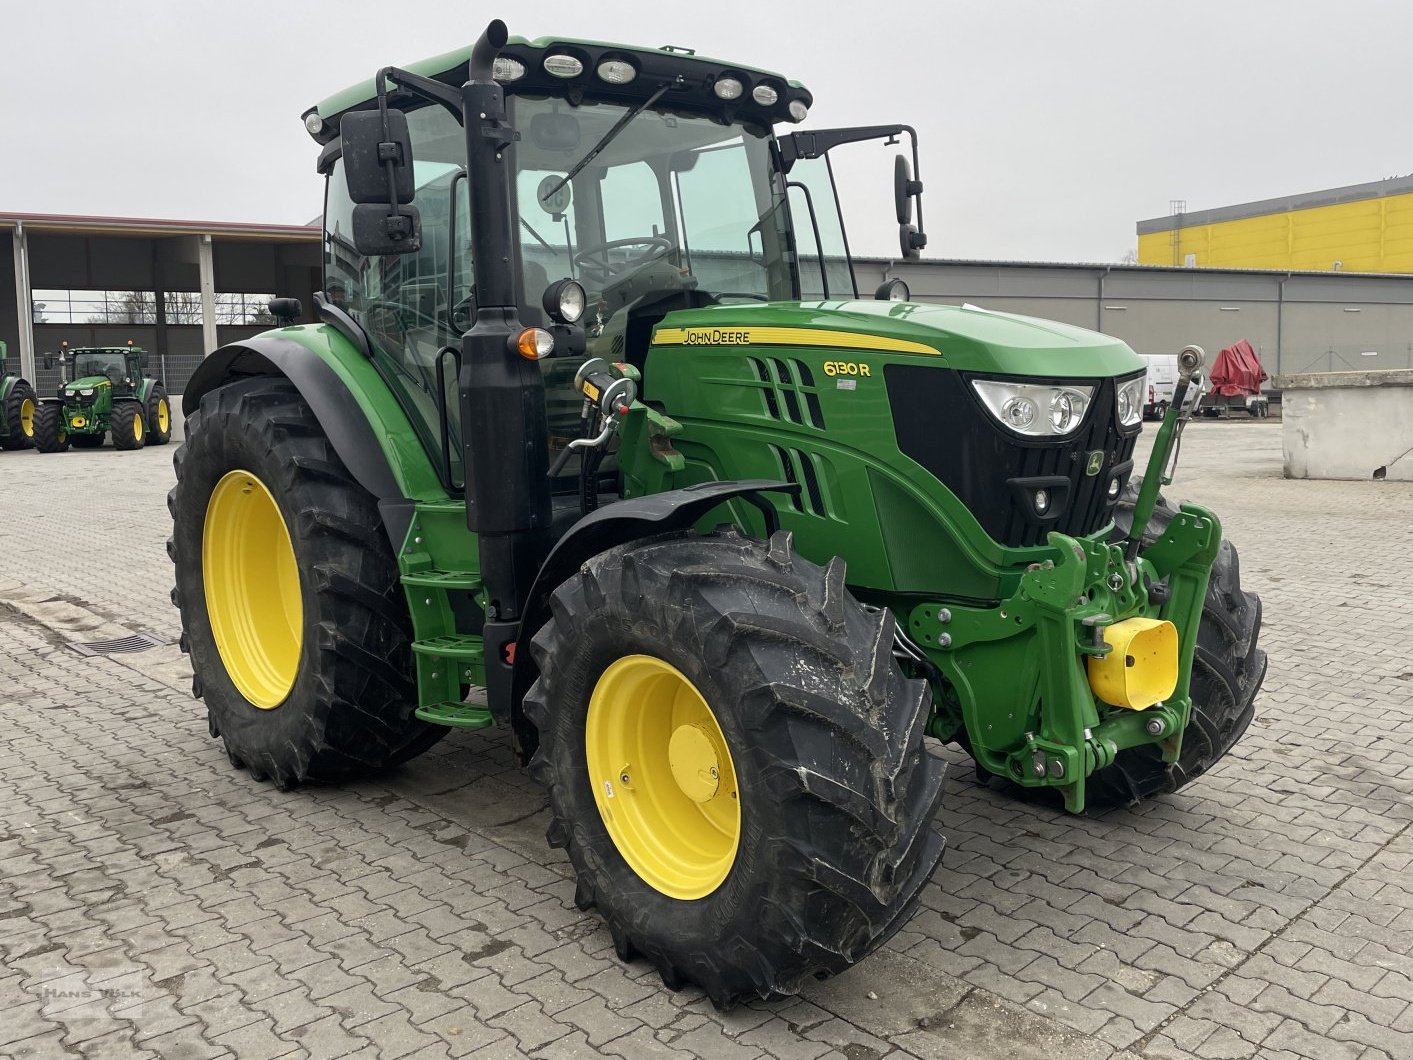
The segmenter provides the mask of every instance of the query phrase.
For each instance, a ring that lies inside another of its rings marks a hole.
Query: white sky
[[[314,147],[298,120],[305,107],[390,63],[401,64],[470,43],[491,16],[503,17],[514,34],[575,36],[647,45],[679,44],[716,57],[777,70],[810,86],[817,100],[807,127],[902,122],[919,128],[930,256],[1111,262],[1136,245],[1135,220],[1167,214],[1169,199],[1185,199],[1191,211],[1413,171],[1407,141],[1413,4],[1391,0],[1303,1],[1005,0],[869,3],[817,0],[687,3],[522,0],[497,6],[442,0],[241,0],[48,0],[41,4],[4,0],[0,60],[7,84],[0,112],[0,210],[304,223],[321,208]],[[891,148],[860,144],[841,177],[855,252],[890,254],[897,247],[891,205]]]

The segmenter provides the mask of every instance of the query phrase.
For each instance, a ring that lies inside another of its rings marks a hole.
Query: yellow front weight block
[[[1169,621],[1144,618],[1131,618],[1102,628],[1103,638],[1112,650],[1105,656],[1088,658],[1088,677],[1091,688],[1099,699],[1110,705],[1142,711],[1164,700],[1175,691],[1178,677],[1178,634],[1175,626]]]

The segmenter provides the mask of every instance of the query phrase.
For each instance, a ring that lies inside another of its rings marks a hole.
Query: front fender
[[[412,424],[369,359],[326,325],[303,325],[269,332],[217,349],[201,362],[182,395],[182,410],[187,417],[199,409],[203,396],[228,382],[257,375],[277,375],[289,379],[309,405],[339,457],[355,480],[376,498],[394,551],[401,549],[416,501],[447,500],[447,495]]]
[[[705,482],[666,492],[616,502],[585,515],[560,538],[538,572],[523,615],[514,631],[514,649],[508,674],[498,645],[492,650],[494,623],[489,623],[485,657],[488,683],[494,682],[499,668],[502,680],[508,677],[512,726],[519,751],[527,761],[537,745],[537,732],[521,710],[522,699],[538,675],[529,643],[550,617],[550,599],[555,589],[591,557],[619,545],[657,535],[688,529],[726,502],[739,497],[752,503],[765,515],[768,535],[772,530],[773,510],[758,495],[764,492],[799,493],[800,485],[767,480]],[[492,686],[490,699],[493,709],[504,700]]]

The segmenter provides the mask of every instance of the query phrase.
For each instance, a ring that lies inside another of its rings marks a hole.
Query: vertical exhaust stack
[[[515,135],[508,122],[503,89],[492,78],[494,60],[509,38],[504,22],[493,20],[473,47],[468,63],[468,81],[461,89],[475,280],[476,313],[471,329],[463,335],[459,393],[463,441],[468,527],[478,535],[480,571],[487,602],[483,634],[489,708],[504,722],[511,711],[513,667],[508,657],[537,572],[550,546],[550,503],[544,386],[539,366],[514,351],[512,339],[519,331],[520,277],[515,273],[517,228],[510,187]]]

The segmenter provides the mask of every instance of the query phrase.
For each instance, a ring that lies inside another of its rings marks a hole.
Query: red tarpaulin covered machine
[[[1269,378],[1250,342],[1243,339],[1221,350],[1214,362],[1209,374],[1210,391],[1203,400],[1203,412],[1208,416],[1229,415],[1234,411],[1244,411],[1253,417],[1267,417],[1269,410],[1269,399],[1261,393],[1261,384]]]

